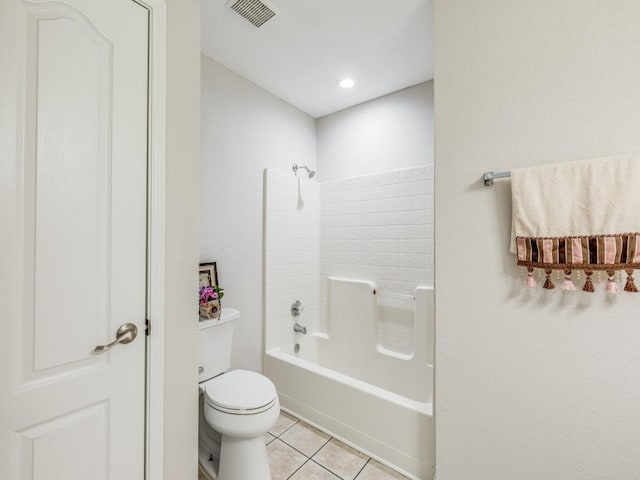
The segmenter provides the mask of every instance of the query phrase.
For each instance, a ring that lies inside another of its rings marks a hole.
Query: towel
[[[594,292],[591,276],[594,271],[605,271],[608,275],[607,291],[616,292],[615,273],[624,270],[627,274],[626,291],[637,292],[633,279],[633,270],[640,267],[640,159],[639,155],[628,155],[518,169],[512,172],[512,228],[511,251],[517,254],[518,264],[527,268],[527,286],[535,286],[533,274],[535,268],[543,270],[547,276],[543,288],[555,288],[550,276],[553,270],[564,271],[563,290],[573,290],[571,270],[585,271],[586,280],[584,291]]]

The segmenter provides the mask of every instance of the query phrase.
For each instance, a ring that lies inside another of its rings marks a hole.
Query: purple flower
[[[221,299],[223,295],[222,289],[218,287],[206,286],[202,286],[199,290],[199,301],[200,305],[204,305],[209,301]]]
[[[202,286],[204,287],[200,287],[199,295],[200,303],[205,303],[209,301],[217,299],[218,296],[213,287],[209,286]]]

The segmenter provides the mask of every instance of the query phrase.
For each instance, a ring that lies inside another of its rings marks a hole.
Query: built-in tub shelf
[[[413,296],[380,291],[374,281],[339,277],[327,277],[328,284],[326,332],[322,332],[341,349],[355,350],[375,348],[378,353],[402,360],[415,360],[433,364],[433,287],[418,286]]]

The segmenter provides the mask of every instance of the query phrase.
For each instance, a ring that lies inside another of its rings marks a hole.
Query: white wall
[[[198,408],[196,340],[197,313],[198,215],[198,186],[200,150],[200,99],[196,93],[200,88],[200,2],[196,0],[172,0],[167,2],[166,113],[166,203],[165,226],[166,230],[165,273],[164,390],[164,446],[163,465],[164,479],[197,478],[197,422]]]
[[[315,122],[312,118],[266,92],[242,77],[203,56],[202,61],[202,84],[201,193],[200,214],[201,220],[200,261],[217,261],[219,280],[226,293],[221,305],[232,306],[240,310],[242,316],[234,339],[232,367],[262,371],[263,351],[262,268],[263,175],[264,168],[271,168],[288,173],[294,163],[305,164],[316,170],[316,143]]]
[[[321,118],[317,120],[318,142],[318,178],[322,181],[425,165],[433,163],[434,128],[433,113],[433,81],[428,81]]]
[[[590,1],[458,0],[435,0],[436,89],[436,378],[437,480],[556,480],[637,479],[640,468],[640,323],[638,319],[639,295],[627,294],[607,298],[600,283],[597,294],[525,291],[513,255],[508,253],[510,226],[510,181],[498,181],[491,190],[480,185],[482,172],[609,155],[640,150],[640,28],[640,4],[635,0]]]

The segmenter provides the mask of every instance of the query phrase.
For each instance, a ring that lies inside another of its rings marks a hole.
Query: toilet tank
[[[199,354],[199,383],[214,377],[230,369],[232,343],[234,330],[236,322],[240,317],[240,311],[225,306],[222,310],[220,320],[210,319],[199,321],[198,356]]]

